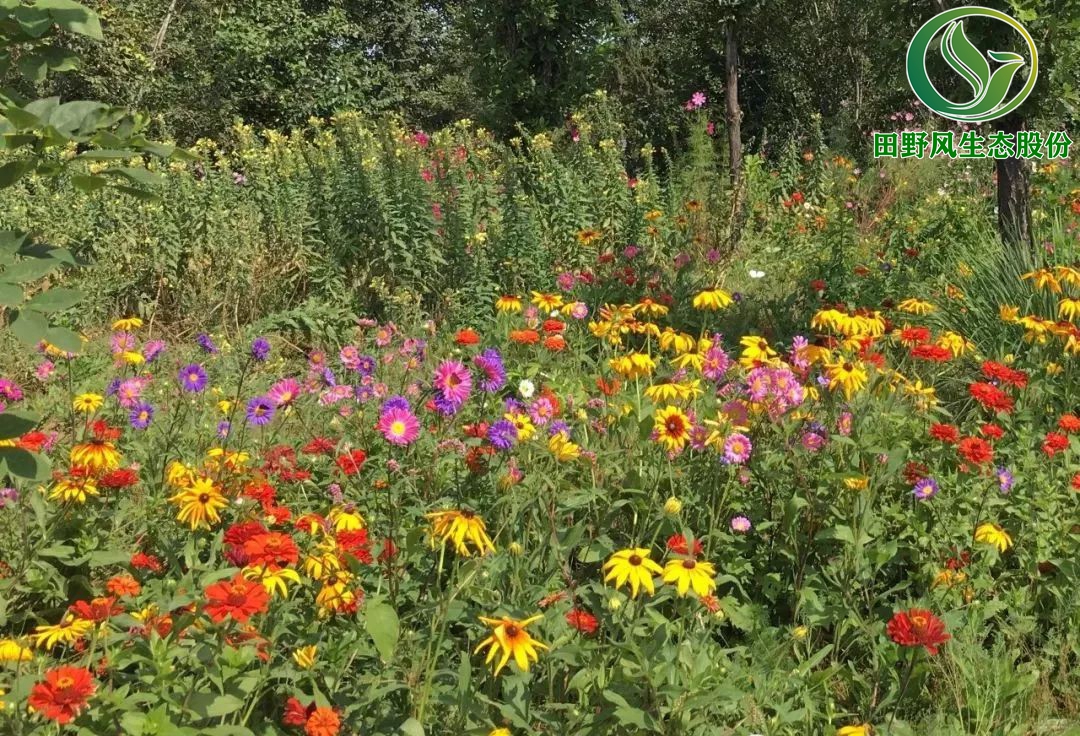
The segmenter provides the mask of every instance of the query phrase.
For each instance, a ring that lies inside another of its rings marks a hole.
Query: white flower
[[[749,276],[754,279],[759,279],[764,277],[766,274],[762,271],[753,269],[749,269]]]
[[[527,399],[531,398],[535,393],[535,384],[528,379],[523,379],[519,382],[518,391],[522,398]]]
[[[552,310],[549,316],[552,318],[557,318],[561,316],[559,311],[557,310]]]

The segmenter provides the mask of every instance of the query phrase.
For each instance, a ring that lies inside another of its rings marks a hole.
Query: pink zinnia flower
[[[393,444],[402,446],[409,445],[417,439],[420,429],[419,419],[408,409],[400,407],[393,407],[382,413],[376,425],[376,429],[382,433],[387,441]]]
[[[725,440],[724,447],[724,462],[728,464],[743,464],[749,459],[752,449],[752,444],[749,438],[740,433],[734,433]]]
[[[469,396],[472,386],[471,374],[461,361],[447,360],[440,364],[436,370],[434,378],[434,386],[441,394],[444,400],[454,405],[459,406],[465,402]]]

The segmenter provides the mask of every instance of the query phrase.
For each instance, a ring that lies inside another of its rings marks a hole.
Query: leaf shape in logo
[[[970,84],[974,93],[974,102],[981,97],[989,83],[991,76],[989,64],[978,49],[970,41],[965,34],[962,19],[950,24],[943,37],[941,47],[942,54],[948,64]]]

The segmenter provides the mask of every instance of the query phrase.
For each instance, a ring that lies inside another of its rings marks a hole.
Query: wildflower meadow
[[[0,735],[251,736],[443,735],[888,736],[1080,734],[1080,182],[1076,155],[1025,163],[1028,234],[1003,231],[1005,169],[992,160],[873,159],[868,141],[842,137],[816,112],[781,143],[748,142],[734,159],[719,86],[696,85],[660,113],[675,137],[647,139],[618,94],[594,90],[575,99],[562,124],[500,131],[463,117],[436,123],[370,109],[318,114],[274,97],[307,121],[278,127],[200,117],[193,141],[112,105],[4,96],[0,191]],[[68,1],[0,2],[0,31],[29,85],[69,70],[56,43],[129,33],[140,4],[94,11]],[[883,108],[876,129],[944,125],[910,104]],[[198,63],[164,41],[146,61],[150,74]],[[151,74],[138,99],[150,107],[168,90]],[[197,18],[173,7],[167,17],[191,34]],[[103,61],[89,52],[84,84]],[[776,48],[746,35],[761,54]]]

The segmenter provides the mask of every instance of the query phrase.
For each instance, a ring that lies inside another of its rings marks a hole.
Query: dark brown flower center
[[[634,566],[638,566],[642,564],[643,560],[640,555],[635,554],[628,557],[628,563]]]
[[[204,504],[208,503],[210,499],[210,495],[207,493],[201,493],[198,498],[199,503]]]
[[[682,561],[682,567],[687,570],[692,570],[696,568],[696,561],[689,559]]]

